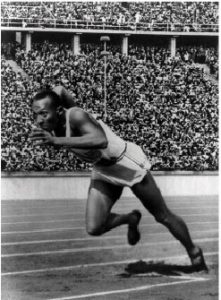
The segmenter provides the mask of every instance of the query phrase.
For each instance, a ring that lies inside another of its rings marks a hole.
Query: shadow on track
[[[148,262],[148,263],[141,260],[137,262],[129,264],[125,269],[125,273],[124,273],[117,275],[121,277],[140,276],[148,276],[152,277],[165,276],[182,276],[183,272],[185,274],[190,274],[195,272],[194,268],[190,265],[189,266],[179,265],[167,264],[163,261],[156,262],[152,261]]]

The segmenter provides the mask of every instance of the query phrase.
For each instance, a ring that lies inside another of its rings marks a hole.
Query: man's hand
[[[31,134],[30,137],[32,141],[34,141],[36,145],[53,145],[54,143],[54,138],[56,138],[52,136],[52,134],[47,131],[40,129],[34,129]]]

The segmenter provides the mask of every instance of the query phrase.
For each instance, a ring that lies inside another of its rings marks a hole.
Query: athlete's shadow
[[[193,267],[190,264],[190,266],[167,264],[163,261],[156,262],[152,261],[148,262],[149,263],[142,261],[137,261],[139,262],[132,263],[128,265],[125,269],[125,273],[119,275],[119,276],[124,277],[129,277],[134,275],[141,276],[151,276],[149,277],[158,276],[182,276],[182,273],[189,274],[195,272]]]

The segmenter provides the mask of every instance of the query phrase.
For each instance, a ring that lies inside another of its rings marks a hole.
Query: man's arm
[[[78,136],[70,137],[53,137],[50,133],[43,130],[38,129],[34,131],[31,137],[32,141],[37,141],[38,144],[49,144],[57,146],[62,146],[75,148],[88,149],[97,149],[106,148],[108,143],[106,136],[102,128],[98,122],[94,118],[81,109],[77,108],[71,110],[70,115],[70,126],[73,131],[77,132]]]
[[[64,137],[59,137],[55,138],[54,145],[61,145],[69,147],[89,149],[96,148],[107,148],[107,141],[106,136],[103,130],[98,122],[91,116],[82,109],[77,108],[71,110],[69,118],[70,124],[71,129],[78,133],[80,136],[68,137],[70,138]]]
[[[69,108],[73,107],[75,106],[75,102],[71,94],[62,86],[57,86],[52,90],[60,97],[62,106],[68,109]]]

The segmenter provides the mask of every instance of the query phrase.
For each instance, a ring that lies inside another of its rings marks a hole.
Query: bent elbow
[[[61,85],[59,85],[55,87],[54,86],[53,90],[57,95],[61,97],[62,93],[63,93],[64,87]]]
[[[108,142],[105,138],[101,143],[100,148],[104,149],[107,148],[108,144]]]

